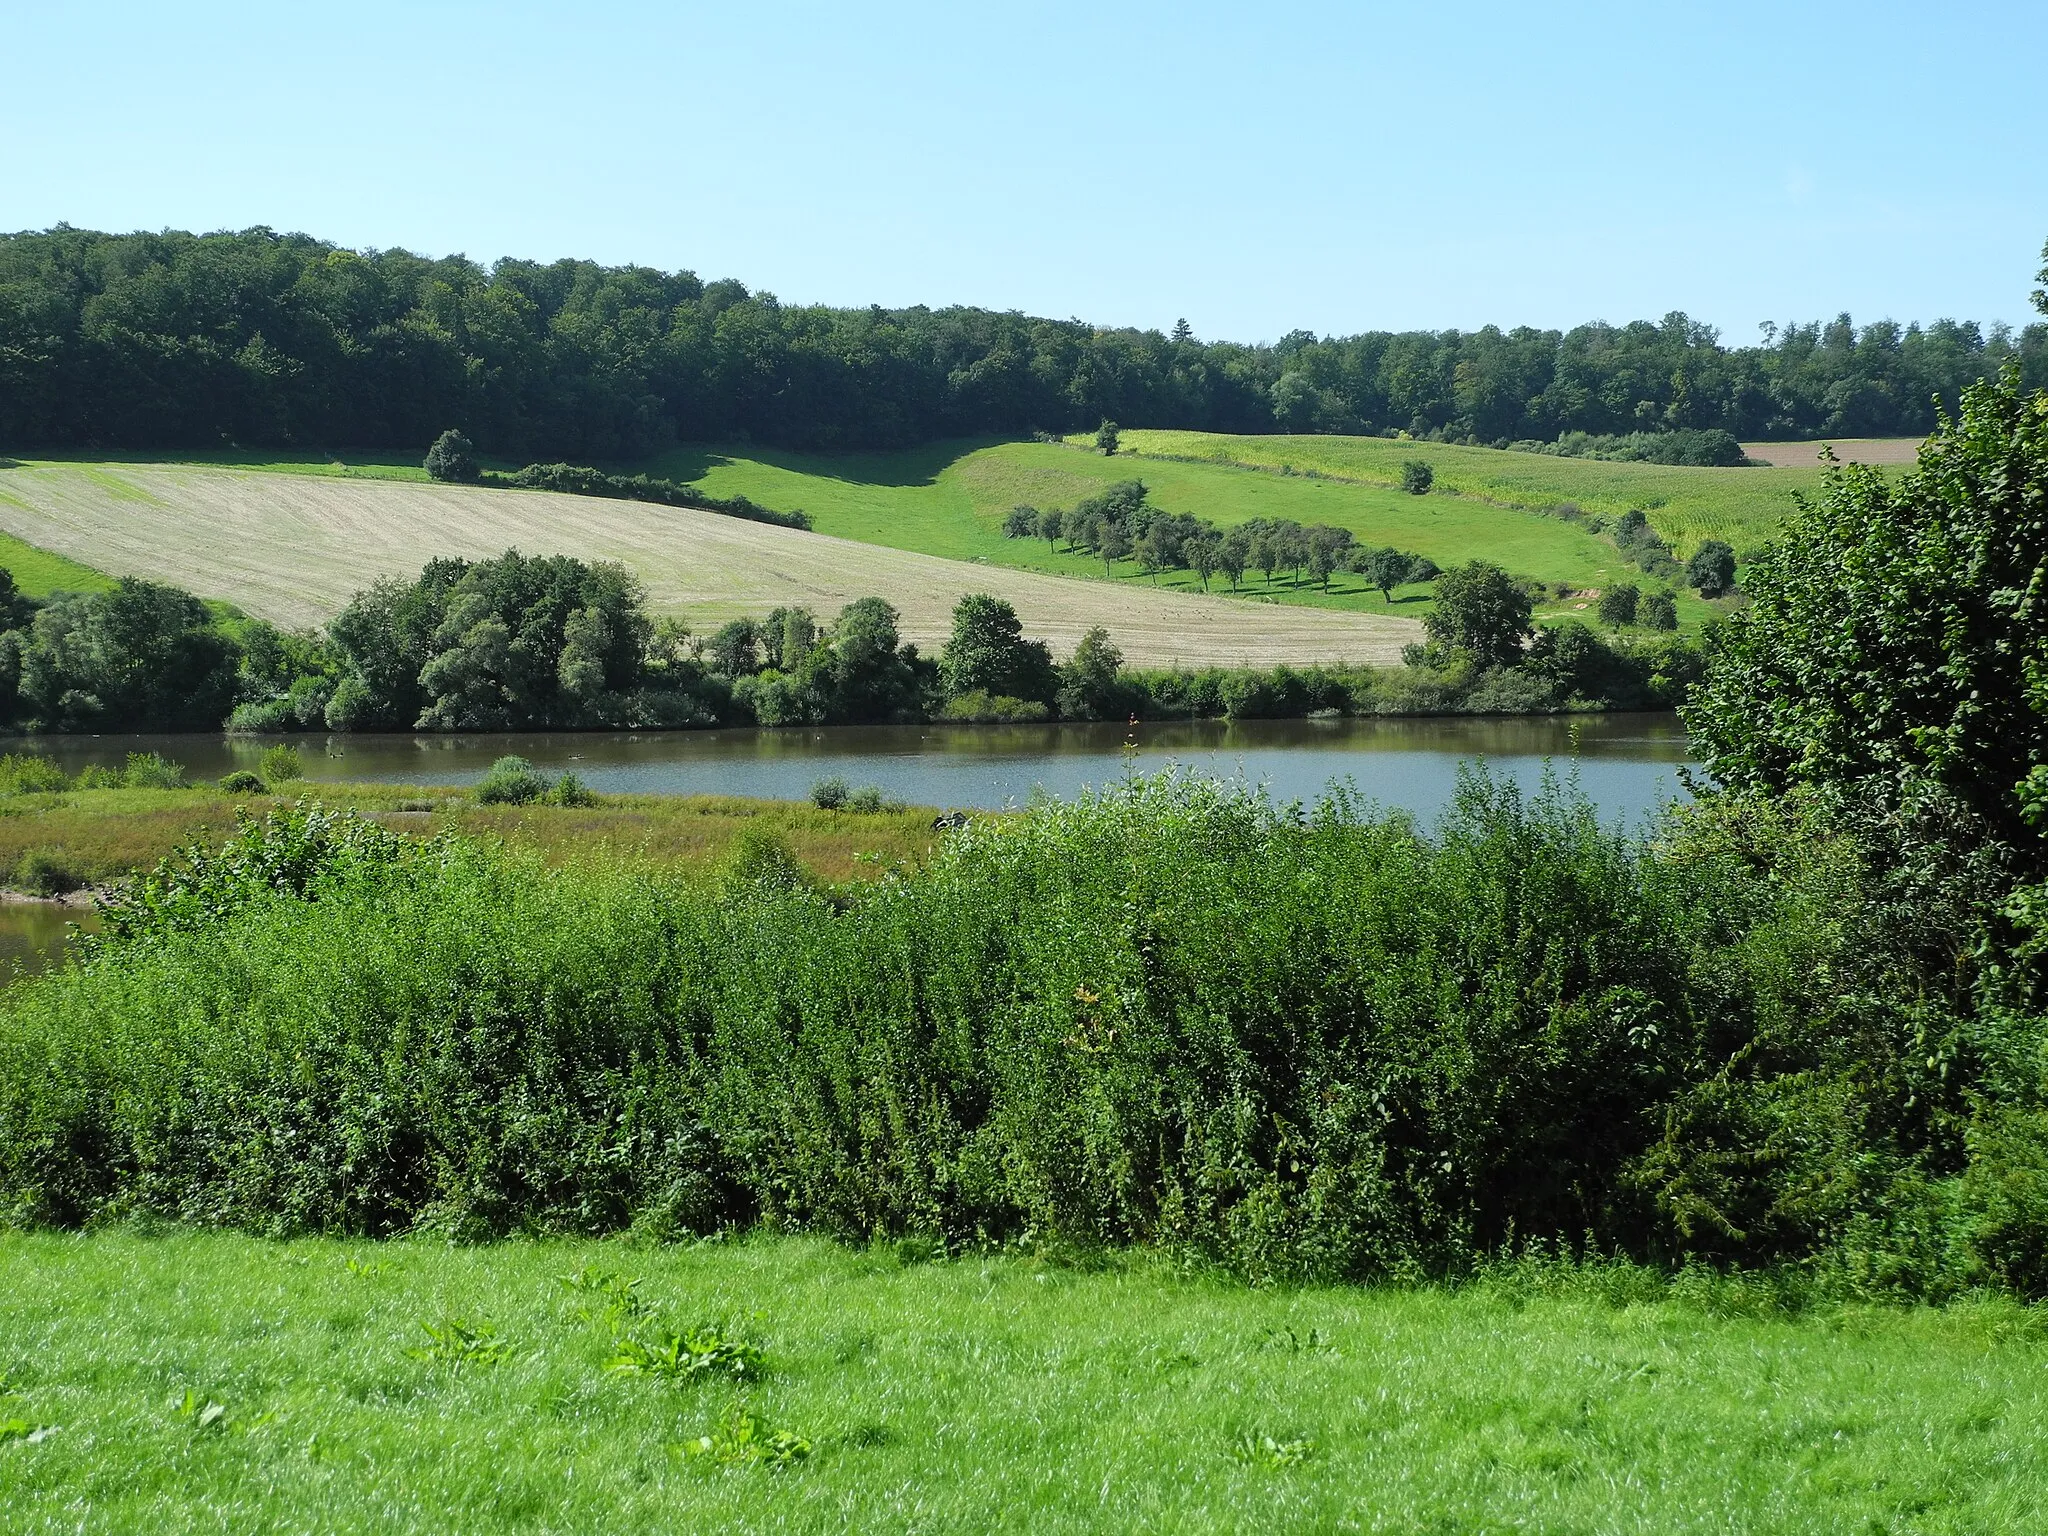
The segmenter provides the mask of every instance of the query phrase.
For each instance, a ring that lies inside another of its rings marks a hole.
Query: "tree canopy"
[[[1932,428],[1937,397],[1953,408],[1965,386],[2018,359],[2029,382],[2048,385],[2048,324],[2014,334],[1961,321],[1787,324],[1757,346],[1733,347],[1682,313],[1620,325],[1288,336],[1271,346],[1199,341],[1195,336],[967,308],[798,307],[730,280],[581,261],[429,259],[398,250],[352,252],[305,235],[272,232],[108,234],[62,227],[0,236],[0,445],[159,447],[294,445],[407,450],[456,427],[482,452],[517,459],[617,460],[681,441],[736,438],[819,449],[896,446],[950,436],[1095,431],[1100,423],[1224,431],[1395,432],[1459,441],[1551,443],[1575,433],[1624,444],[1639,434],[1697,453],[1715,430],[1739,437],[1917,434]]]

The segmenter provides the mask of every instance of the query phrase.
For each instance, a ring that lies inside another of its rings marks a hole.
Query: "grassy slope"
[[[1100,1531],[1989,1532],[2035,1528],[2048,1429],[2048,1357],[2038,1320],[2012,1308],[1720,1318],[1671,1299],[1625,1306],[1474,1292],[1244,1289],[1136,1259],[1093,1273],[998,1257],[904,1266],[891,1257],[790,1238],[646,1249],[610,1244],[276,1243],[220,1234],[0,1235],[0,1419],[21,1426],[0,1449],[0,1493],[10,1532],[499,1531]],[[659,1323],[743,1330],[765,1347],[765,1376],[749,1390],[713,1382],[679,1388],[606,1373],[611,1328],[558,1279],[588,1264],[635,1276]],[[759,1423],[808,1438],[811,1455],[784,1470],[710,1464],[681,1450],[743,1401]],[[514,1350],[505,1363],[455,1367],[408,1353],[449,1318],[493,1325]]]
[[[1364,437],[1296,436],[1232,436],[1187,432],[1133,430],[1122,435],[1126,448],[1134,454],[1162,454],[1344,476],[1385,486],[1398,486],[1404,461],[1417,458],[1431,463],[1439,489],[1514,506],[1541,508],[1572,500],[1588,510],[1612,515],[1638,507],[1684,557],[1706,538],[1721,538],[1741,552],[1769,540],[1791,510],[1793,492],[1813,493],[1821,481],[1818,467],[1703,469],[1611,462]]]
[[[1064,445],[951,443],[891,453],[808,455],[766,450],[680,450],[646,464],[649,472],[695,482],[717,495],[743,494],[777,507],[803,507],[820,531],[867,542],[1068,575],[1103,577],[1103,564],[1092,556],[1052,552],[1042,540],[1007,540],[1001,534],[1002,517],[1016,504],[1069,507],[1118,479],[1142,478],[1161,507],[1204,517],[1226,526],[1257,516],[1349,527],[1363,542],[1394,545],[1428,555],[1446,567],[1482,555],[1519,574],[1589,589],[1641,577],[1610,544],[1566,523],[1459,496],[1412,497],[1385,486],[1364,486],[1235,466],[1101,456]],[[1349,573],[1334,578],[1330,594],[1280,578],[1275,593],[1287,602],[1371,612],[1384,610],[1381,596]],[[1397,592],[1394,611],[1417,617],[1429,610],[1428,586]],[[1689,596],[1681,601],[1682,619],[1695,624],[1712,610]],[[1198,589],[1191,573],[1161,574],[1160,586]],[[1245,590],[1265,594],[1263,579],[1248,574]],[[1127,562],[1121,579],[1145,580]],[[1552,604],[1549,612],[1573,612],[1573,604]]]
[[[930,808],[867,814],[822,811],[805,804],[705,796],[604,795],[589,808],[477,806],[444,788],[322,784],[291,787],[330,806],[358,808],[403,829],[424,834],[447,828],[536,847],[551,858],[597,854],[686,869],[713,865],[742,827],[763,826],[783,837],[804,863],[826,879],[844,879],[879,869],[878,863],[920,857],[933,843]],[[184,790],[105,789],[0,797],[0,886],[9,885],[24,853],[34,849],[52,854],[77,878],[95,883],[146,868],[185,843],[216,843],[233,829],[237,810],[259,814],[288,798],[226,795],[210,787]],[[435,811],[399,811],[399,805],[431,803]]]

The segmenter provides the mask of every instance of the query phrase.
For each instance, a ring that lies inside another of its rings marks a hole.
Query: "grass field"
[[[865,813],[822,811],[807,804],[710,796],[604,795],[589,807],[479,806],[447,786],[296,784],[276,796],[228,795],[208,786],[182,790],[98,789],[0,797],[0,887],[10,886],[25,854],[33,850],[54,858],[77,879],[93,884],[142,870],[187,843],[217,844],[233,830],[237,811],[259,815],[301,793],[333,807],[358,809],[400,829],[421,835],[449,829],[536,848],[553,861],[586,856],[689,869],[713,866],[744,827],[763,828],[785,839],[796,856],[817,875],[833,881],[873,874],[893,861],[920,858],[935,842],[930,807]]]
[[[1821,482],[1819,467],[1707,469],[1602,461],[1366,437],[1310,436],[1235,436],[1173,431],[1128,431],[1123,444],[1132,455],[1164,455],[1347,477],[1378,486],[1398,486],[1404,461],[1418,458],[1432,464],[1438,490],[1512,507],[1539,509],[1567,501],[1609,516],[1640,508],[1683,558],[1707,538],[1723,539],[1741,553],[1769,540],[1792,509],[1794,492],[1813,493]]]
[[[936,1262],[788,1237],[642,1249],[614,1243],[377,1244],[113,1231],[87,1236],[0,1234],[0,1495],[9,1532],[507,1531],[1216,1532],[1990,1533],[2038,1530],[2048,1466],[2048,1353],[2040,1317],[2011,1307],[1751,1315],[1646,1284],[1601,1299],[1506,1284],[1469,1290],[1247,1289],[1137,1257],[1092,1270],[991,1255]],[[679,1382],[610,1370],[619,1341],[707,1327],[759,1350],[745,1381],[706,1372]],[[605,1273],[638,1282],[607,1314]]]
[[[1587,590],[1639,576],[1610,544],[1563,522],[1452,496],[1417,498],[1392,490],[1230,466],[1102,456],[1066,446],[1035,443],[953,443],[897,452],[822,456],[759,450],[725,453],[683,449],[652,462],[650,472],[692,481],[716,495],[744,494],[771,506],[802,506],[820,531],[866,542],[1065,575],[1103,577],[1099,558],[1001,535],[1002,518],[1016,504],[1069,507],[1120,479],[1143,478],[1155,504],[1175,513],[1191,513],[1227,526],[1258,516],[1346,527],[1366,543],[1396,545],[1451,565],[1482,556],[1518,573]],[[1370,613],[1387,611],[1382,597],[1355,574],[1341,573],[1326,592],[1285,578],[1269,590],[1260,576],[1248,574],[1244,590],[1294,604]],[[1421,586],[1398,591],[1394,612],[1427,613],[1431,589]],[[1157,578],[1164,589],[1200,590],[1191,572],[1172,572]],[[1709,608],[1690,597],[1683,604],[1685,618],[1699,621]],[[1133,565],[1121,566],[1126,585],[1145,585]],[[1549,611],[1571,611],[1573,604],[1554,604]]]
[[[1068,653],[1090,626],[1105,625],[1134,665],[1262,665],[1345,661],[1390,664],[1421,631],[1412,619],[1369,613],[1331,614],[1153,590],[1144,581],[1077,581],[812,534],[689,510],[577,496],[184,465],[94,464],[43,461],[0,472],[0,531],[108,571],[172,582],[280,623],[320,623],[378,575],[411,576],[436,555],[565,554],[622,561],[643,578],[656,612],[682,614],[699,630],[785,604],[806,604],[827,618],[857,596],[883,595],[901,611],[904,636],[934,650],[949,633],[952,607],[967,592],[988,591],[1011,599],[1029,631]]]

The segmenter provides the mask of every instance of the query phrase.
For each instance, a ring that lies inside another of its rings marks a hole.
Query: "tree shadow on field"
[[[748,445],[731,446],[685,445],[632,465],[631,470],[683,482],[696,481],[715,468],[743,459],[802,475],[878,487],[924,487],[933,485],[947,468],[975,452],[1013,439],[991,437],[949,440],[900,449],[847,452],[803,451]]]

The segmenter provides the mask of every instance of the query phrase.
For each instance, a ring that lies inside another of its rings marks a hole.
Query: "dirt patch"
[[[1743,450],[1750,457],[1762,460],[1775,467],[1804,467],[1819,463],[1822,446],[1830,446],[1841,461],[1876,465],[1913,464],[1924,438],[1893,438],[1889,439],[1839,439],[1820,441],[1743,443]]]

